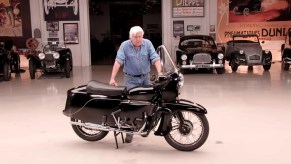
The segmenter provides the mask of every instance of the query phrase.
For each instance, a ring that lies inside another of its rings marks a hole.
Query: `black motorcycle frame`
[[[171,71],[159,77],[154,81],[152,86],[138,87],[128,90],[123,86],[116,87],[100,82],[92,80],[86,85],[84,85],[68,90],[66,104],[63,114],[71,118],[71,122],[73,129],[77,126],[84,127],[87,129],[94,129],[102,131],[113,131],[115,138],[117,149],[118,145],[116,137],[119,133],[124,133],[137,134],[145,137],[149,135],[151,131],[155,131],[154,135],[161,136],[167,136],[174,127],[171,126],[172,117],[178,118],[180,123],[185,121],[181,111],[189,111],[194,113],[197,115],[203,115],[207,114],[207,110],[202,105],[183,99],[178,99],[180,85],[183,75],[176,69],[175,71]],[[197,145],[187,148],[174,147],[179,150],[186,151],[191,151],[201,146],[207,139],[209,127],[205,116],[204,124],[205,128],[203,133],[202,141]],[[190,123],[186,121],[185,126],[182,126],[180,131],[186,134],[189,130]],[[84,139],[90,141],[94,141],[102,139],[107,134],[95,140],[91,140],[90,138]]]

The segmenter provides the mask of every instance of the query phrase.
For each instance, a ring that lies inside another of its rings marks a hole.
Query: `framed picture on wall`
[[[194,26],[192,25],[187,25],[187,31],[193,31],[194,30]]]
[[[78,28],[78,23],[64,23],[63,25],[64,41],[65,44],[77,44],[79,43]]]
[[[47,21],[47,31],[59,31],[59,22],[55,21]]]

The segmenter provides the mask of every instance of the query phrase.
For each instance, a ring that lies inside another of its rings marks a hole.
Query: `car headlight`
[[[187,60],[187,55],[183,54],[181,57],[182,60]]]
[[[58,59],[60,56],[61,55],[57,52],[54,52],[53,55],[54,59]]]
[[[219,53],[217,57],[219,58],[217,59],[223,59],[224,55],[221,53]]]
[[[181,73],[179,73],[179,84],[178,82],[179,87],[182,87],[184,84],[184,75]]]
[[[239,52],[240,54],[244,54],[244,50],[240,50]]]
[[[45,54],[43,53],[39,53],[38,55],[39,59],[43,60],[45,58]]]
[[[270,53],[270,50],[265,50],[266,55],[267,54]]]

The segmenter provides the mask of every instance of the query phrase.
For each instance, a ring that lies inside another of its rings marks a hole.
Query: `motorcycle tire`
[[[171,126],[171,131],[165,136],[164,137],[168,144],[172,146],[174,148],[181,151],[192,151],[200,147],[204,144],[208,137],[209,133],[209,124],[207,119],[205,115],[196,113],[191,111],[177,111],[173,113],[170,126]],[[178,118],[179,116],[180,114],[180,118]]]
[[[78,136],[84,140],[94,142],[94,141],[98,141],[104,138],[108,133],[108,131],[103,131],[91,129],[81,126],[77,125],[72,125],[72,127],[74,131]],[[71,118],[72,121],[77,121],[77,119]],[[90,130],[90,134],[89,132]]]

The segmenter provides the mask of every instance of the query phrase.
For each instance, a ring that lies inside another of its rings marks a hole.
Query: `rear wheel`
[[[65,74],[66,78],[70,78],[70,71],[71,73],[70,68],[70,60],[66,60],[65,69]]]
[[[235,15],[238,15],[238,7],[234,7],[233,11]]]
[[[87,141],[98,141],[104,138],[108,133],[108,131],[102,131],[89,128],[82,126],[76,125],[72,125],[72,127],[75,133],[81,138]],[[82,121],[72,118],[71,117],[71,121],[80,122]]]
[[[9,81],[11,77],[11,70],[9,64],[10,63],[4,63],[3,73],[4,75],[4,79],[5,81]]]
[[[249,14],[249,8],[245,8],[243,11],[243,15],[246,16],[250,15]]]
[[[288,71],[289,69],[290,64],[289,66],[289,64],[284,62],[284,60],[282,60],[281,65],[281,66],[284,71]]]
[[[175,149],[183,151],[192,151],[200,147],[204,144],[208,137],[209,131],[209,126],[208,121],[205,115],[196,113],[191,111],[177,111],[173,113],[171,120],[171,130],[168,135],[164,136],[164,137],[168,144],[175,148]]]
[[[29,71],[31,79],[35,79],[35,65],[32,59],[29,59]]]

